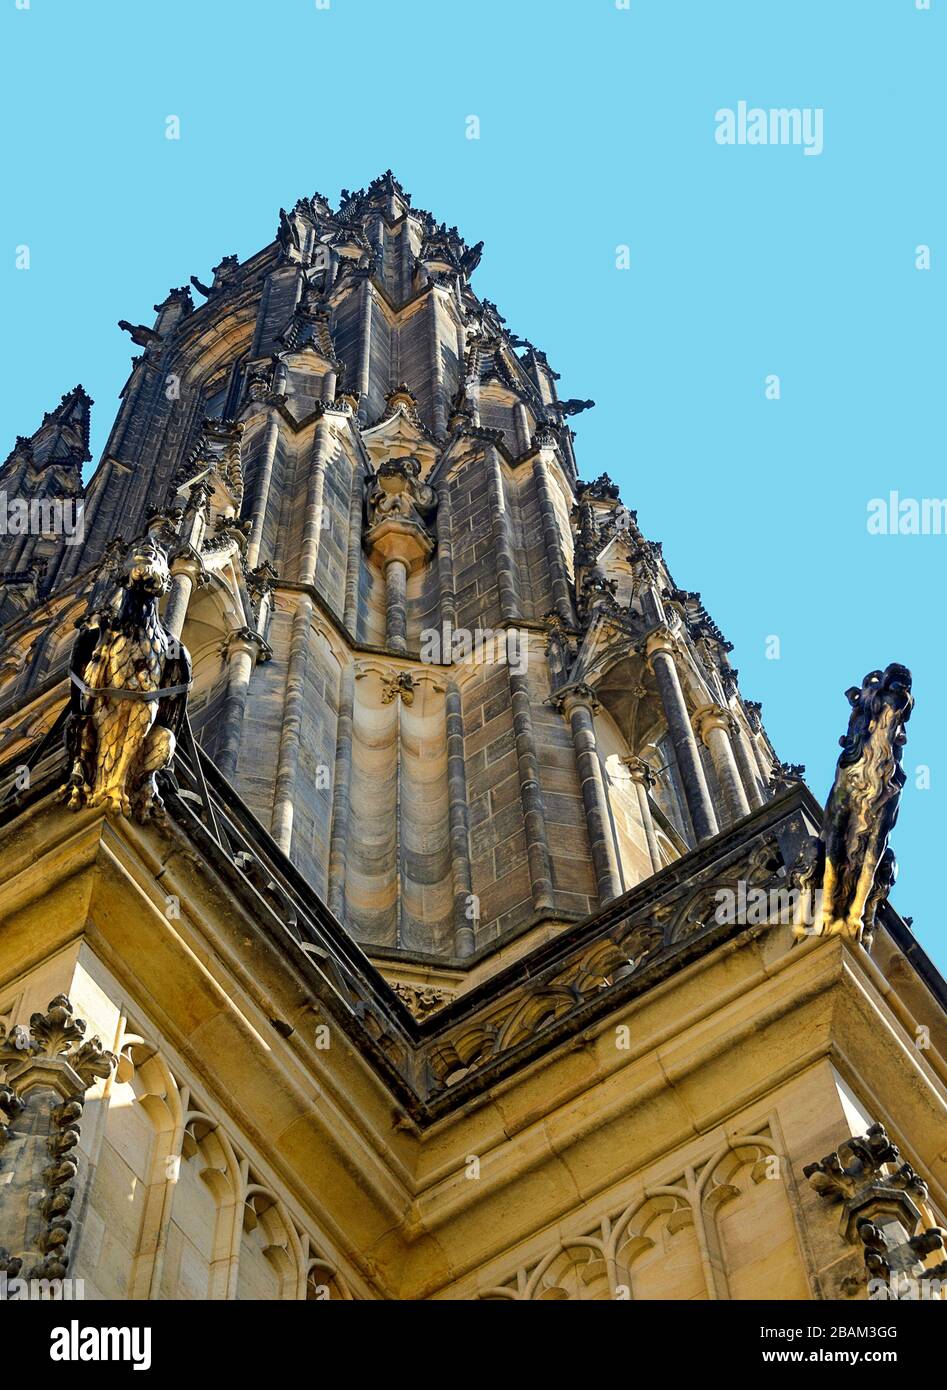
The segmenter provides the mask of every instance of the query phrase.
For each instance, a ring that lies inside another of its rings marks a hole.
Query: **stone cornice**
[[[202,822],[194,804],[169,787],[164,794],[168,814],[197,856],[262,925],[268,918],[274,942],[333,1004],[338,1020],[421,1126],[456,1108],[616,1008],[622,1000],[643,991],[747,928],[714,921],[711,906],[717,888],[737,880],[779,885],[779,867],[793,860],[797,843],[819,820],[819,808],[801,785],[746,818],[736,833],[724,832],[610,903],[607,908],[571,927],[418,1024],[206,757],[202,764],[219,824],[226,824],[228,845],[244,844],[252,859],[259,859],[262,876],[280,886],[279,900],[264,901],[245,871]],[[553,1025],[522,1034],[499,1029],[504,1041],[470,1064],[467,1040],[531,1000],[549,993],[559,1000]],[[61,776],[62,760],[52,744],[53,758],[38,765],[30,788],[0,810],[0,826],[48,794]],[[556,980],[584,978],[594,958],[597,963],[582,989],[563,992]],[[196,791],[180,759],[174,772],[181,788]],[[706,915],[696,911],[695,901],[703,890],[708,902]],[[282,904],[290,906],[291,927],[281,920]],[[884,924],[897,918],[885,907]],[[129,827],[133,835],[158,833]]]

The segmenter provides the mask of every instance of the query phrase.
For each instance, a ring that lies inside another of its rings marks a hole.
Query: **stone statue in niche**
[[[374,477],[370,479],[366,499],[369,532],[381,521],[392,518],[401,518],[412,522],[426,530],[436,508],[435,490],[420,480],[421,464],[413,457],[391,459],[380,465]]]

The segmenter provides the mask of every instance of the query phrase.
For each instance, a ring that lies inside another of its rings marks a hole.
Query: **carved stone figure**
[[[896,862],[887,842],[897,817],[901,791],[906,779],[900,762],[906,738],[904,727],[913,707],[910,670],[894,662],[885,669],[868,672],[860,686],[846,691],[852,710],[825,813],[821,834],[815,842],[806,871],[809,883],[821,879],[822,901],[814,934],[845,934],[869,946],[877,910],[896,879]],[[797,936],[809,934],[807,927],[796,927]]]
[[[865,678],[860,689],[853,688],[846,692],[852,708],[848,731],[843,740],[835,781],[827,805],[822,837],[827,849],[823,885],[823,922],[826,932],[846,932],[857,939],[861,934],[865,912],[896,819],[905,775],[900,763],[906,738],[904,727],[914,703],[911,691],[911,672],[901,665],[891,664],[883,671],[871,671]],[[893,883],[893,854],[885,874]]]
[[[191,671],[188,653],[165,629],[158,614],[158,599],[170,585],[167,554],[151,535],[129,547],[116,576],[117,582],[113,598],[77,635],[70,667],[72,684],[71,705],[65,737],[72,768],[61,794],[71,808],[104,806],[110,814],[136,815],[142,821],[161,806],[154,774],[170,765],[184,712]]]
[[[373,528],[381,521],[394,517],[405,518],[423,527],[434,509],[436,500],[433,489],[419,480],[420,465],[417,459],[410,457],[389,460],[380,465],[369,487],[367,498],[369,527]]]

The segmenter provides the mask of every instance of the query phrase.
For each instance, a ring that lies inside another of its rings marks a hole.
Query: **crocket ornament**
[[[799,866],[799,879],[806,878],[805,886],[818,887],[821,879],[821,899],[812,925],[795,928],[797,936],[845,934],[869,947],[878,906],[885,900],[896,876],[896,861],[887,841],[897,819],[901,792],[906,779],[901,763],[906,736],[905,726],[914,704],[911,671],[895,663],[866,675],[860,688],[854,687],[845,692],[852,707],[847,734],[839,741],[842,747],[819,838],[812,841],[806,864]]]
[[[188,651],[165,629],[158,612],[158,601],[170,586],[167,553],[152,534],[130,545],[116,571],[116,589],[109,603],[91,613],[76,637],[70,665],[71,701],[65,736],[71,772],[60,794],[71,809],[104,807],[108,814],[134,816],[143,822],[162,807],[154,775],[170,765],[184,715],[191,673]]]

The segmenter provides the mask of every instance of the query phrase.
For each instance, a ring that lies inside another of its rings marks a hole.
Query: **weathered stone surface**
[[[579,1300],[858,1297],[859,1252],[841,1236],[802,1167],[883,1118],[927,1189],[932,1218],[947,1206],[947,990],[889,905],[876,902],[876,958],[844,935],[794,944],[780,896],[822,813],[790,768],[769,786],[775,754],[728,661],[729,645],[695,593],[682,590],[608,477],[578,481],[569,419],[592,402],[558,396],[556,372],[470,285],[481,250],[416,208],[390,172],[334,208],[318,193],[280,214],[275,241],[244,263],[227,255],[209,276],[161,301],[154,326],[126,324],[140,349],[105,454],[88,486],[85,543],[66,547],[54,535],[0,538],[0,1065],[0,1272],[69,1270],[90,1298]],[[171,583],[161,621],[192,655],[190,722],[159,782],[166,815],[146,823],[87,803],[71,814],[53,797],[68,775],[58,722],[77,627],[105,619],[126,540],[150,530],[167,550]],[[0,486],[40,500],[79,492],[90,404],[77,388],[0,467]],[[116,1052],[118,1065],[84,1036],[65,994]],[[754,915],[718,912],[754,894]]]

